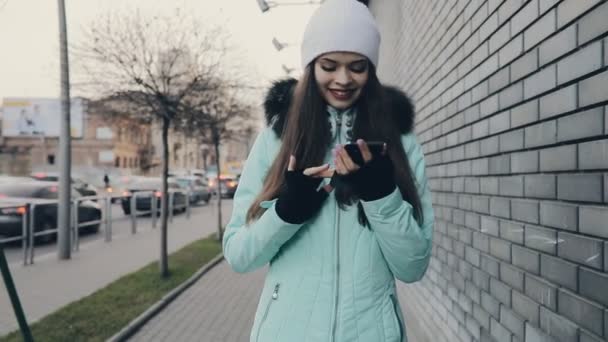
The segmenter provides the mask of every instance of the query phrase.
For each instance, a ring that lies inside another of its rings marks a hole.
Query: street
[[[124,275],[128,274],[158,259],[159,251],[159,224],[156,229],[151,228],[150,218],[138,218],[137,234],[131,234],[130,220],[122,219],[113,223],[113,237],[110,243],[104,242],[103,227],[99,234],[83,237],[80,244],[80,251],[73,252],[71,260],[58,260],[54,243],[36,249],[36,255],[34,265],[22,266],[22,253],[19,246],[12,246],[7,249],[9,264],[27,319],[31,323],[74,301],[92,293]],[[192,207],[190,220],[183,214],[175,215],[173,222],[169,224],[168,243],[169,253],[173,252],[195,240],[208,236],[216,231],[217,210],[216,203],[213,199],[209,205]],[[2,282],[0,289],[0,336],[16,329],[17,325],[7,293]],[[228,221],[232,206],[232,200],[222,200],[224,223]],[[112,211],[123,217],[122,211],[115,206]]]

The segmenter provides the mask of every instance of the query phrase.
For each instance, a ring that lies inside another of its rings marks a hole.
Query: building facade
[[[424,279],[415,285],[398,285],[411,334],[428,341],[608,341],[608,93],[608,1],[593,0],[372,0],[369,5],[380,25],[383,37],[379,74],[383,82],[399,86],[410,95],[417,109],[416,135],[424,150],[436,216],[432,262]]]

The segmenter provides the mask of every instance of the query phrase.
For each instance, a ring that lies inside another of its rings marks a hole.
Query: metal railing
[[[152,219],[152,228],[156,228],[159,211],[161,210],[164,196],[157,197],[155,192],[135,192],[128,196],[91,196],[72,199],[71,217],[69,230],[72,249],[78,252],[80,248],[80,234],[84,228],[99,225],[99,228],[104,227],[104,242],[112,242],[112,223],[119,218],[112,216],[112,200],[129,198],[129,215],[131,223],[131,234],[137,234],[137,218],[143,216],[150,215]],[[18,216],[21,220],[21,235],[4,238],[0,238],[0,245],[20,241],[23,252],[23,265],[29,265],[34,263],[36,238],[44,240],[49,240],[59,232],[55,222],[55,228],[47,228],[44,222],[36,221],[36,212],[45,205],[58,204],[58,200],[36,200],[35,202],[19,201],[4,205],[0,204],[0,210],[9,209],[19,209]],[[182,209],[186,212],[186,218],[189,219],[191,214],[190,192],[177,192],[169,191],[168,221],[172,223],[174,211]],[[78,209],[81,203],[87,201],[94,201],[98,203],[101,214],[99,218],[81,223]],[[137,200],[141,199],[150,199],[149,209],[138,211]],[[183,194],[185,198],[184,203],[175,203],[176,193]]]

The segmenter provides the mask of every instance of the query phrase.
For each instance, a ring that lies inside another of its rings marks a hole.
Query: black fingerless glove
[[[313,217],[318,212],[328,195],[324,189],[316,191],[323,178],[314,178],[303,174],[302,170],[297,171],[286,171],[285,178],[285,182],[277,200],[275,209],[278,215],[283,221],[294,224],[300,224],[305,222]]]
[[[393,192],[396,186],[394,175],[394,167],[392,162],[388,156],[375,156],[372,160],[365,164],[358,170],[350,174],[345,176],[345,181],[350,183],[355,190],[359,198],[365,201],[373,201],[384,197]]]

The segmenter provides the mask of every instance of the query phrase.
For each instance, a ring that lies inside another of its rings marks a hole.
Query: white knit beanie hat
[[[328,52],[354,52],[365,56],[377,67],[379,56],[380,34],[374,18],[367,7],[363,4],[355,0],[326,0],[313,14],[306,27],[302,41],[301,51],[302,67],[304,68],[317,57]]]

